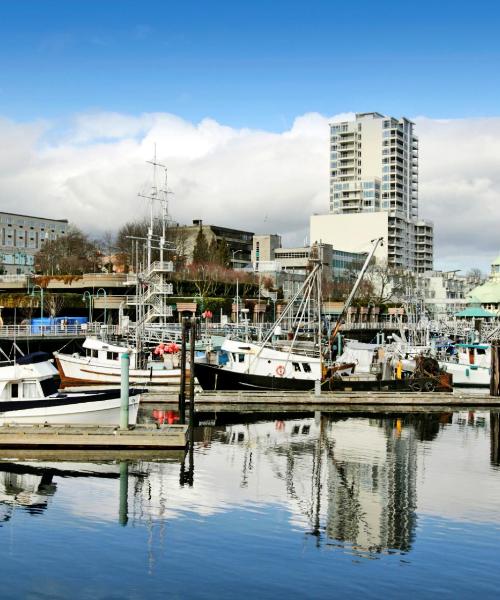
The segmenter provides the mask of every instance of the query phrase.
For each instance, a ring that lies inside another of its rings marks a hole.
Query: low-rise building
[[[0,212],[0,270],[6,274],[26,274],[34,271],[34,257],[41,248],[44,242],[48,240],[54,240],[67,232],[68,220],[64,219],[52,219],[12,213]]]
[[[422,293],[425,307],[430,317],[436,319],[449,319],[455,316],[456,313],[464,309],[467,303],[466,295],[470,289],[470,285],[466,276],[459,275],[457,271],[429,271],[420,274],[417,280],[417,289]]]
[[[497,314],[500,315],[500,255],[491,263],[491,271],[487,280],[479,286],[473,288],[468,295],[469,303],[479,303],[482,308]]]
[[[183,243],[183,249],[187,264],[192,262],[197,236],[201,229],[208,243],[217,242],[223,243],[227,245],[230,260],[232,268],[243,268],[251,264],[252,246],[254,236],[253,232],[213,225],[204,224],[201,219],[193,220],[192,225],[178,226],[177,231],[184,236]]]

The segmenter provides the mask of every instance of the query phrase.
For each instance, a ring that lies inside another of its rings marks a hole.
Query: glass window
[[[31,382],[27,381],[29,382],[23,382],[22,385],[22,395],[24,399],[30,399],[37,398],[39,394],[38,393],[36,382]]]

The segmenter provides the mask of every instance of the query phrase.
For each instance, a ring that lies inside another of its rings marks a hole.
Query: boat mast
[[[348,310],[354,298],[360,284],[364,276],[372,258],[379,244],[383,244],[383,238],[381,237],[370,241],[374,245],[367,257],[349,296],[345,303],[341,313],[330,336],[330,344],[333,343],[337,335],[344,320]]]

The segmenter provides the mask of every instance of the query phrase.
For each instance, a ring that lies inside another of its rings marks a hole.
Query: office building
[[[66,218],[58,220],[12,213],[0,212],[0,270],[6,274],[26,274],[34,271],[34,257],[46,240],[54,240],[67,232],[68,224]]]

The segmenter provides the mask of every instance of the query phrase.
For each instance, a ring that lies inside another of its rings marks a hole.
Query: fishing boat
[[[76,353],[66,354],[58,352],[54,353],[56,363],[63,385],[74,384],[80,385],[87,384],[119,384],[121,376],[121,358],[124,353],[128,353],[130,358],[130,383],[137,385],[178,385],[180,381],[180,371],[176,355],[178,349],[174,344],[161,345],[157,349],[156,360],[149,360],[143,368],[139,368],[140,353],[137,349],[109,343],[103,340],[88,336],[83,343],[85,354]]]
[[[112,389],[68,392],[59,392],[56,384],[57,370],[46,353],[37,352],[18,358],[15,362],[0,366],[0,425],[25,424],[117,425],[119,423],[121,406],[120,389]],[[141,394],[144,390],[131,388],[129,392],[129,425],[136,423]]]
[[[218,363],[214,365],[212,360],[203,363],[195,362],[194,373],[203,390],[231,390],[264,391],[268,390],[307,391],[313,390],[317,385],[326,390],[413,390],[417,391],[450,390],[449,377],[442,378],[433,365],[433,372],[429,373],[424,369],[418,369],[407,379],[395,376],[395,370],[390,360],[379,361],[379,372],[354,372],[359,361],[349,359],[333,361],[331,350],[346,314],[381,239],[375,240],[341,313],[332,331],[325,335],[321,312],[321,261],[312,259],[310,272],[302,286],[292,298],[262,343],[257,344],[246,341],[226,340],[222,345]],[[363,353],[371,365],[376,347],[362,347]],[[283,324],[287,324],[288,341],[275,339]],[[300,342],[301,331],[314,339],[306,344]],[[300,346],[299,352],[293,349]]]
[[[439,360],[440,366],[453,376],[453,381],[455,386],[464,387],[490,387],[491,349],[490,344],[472,343],[457,343],[452,346],[454,353],[446,360]]]

